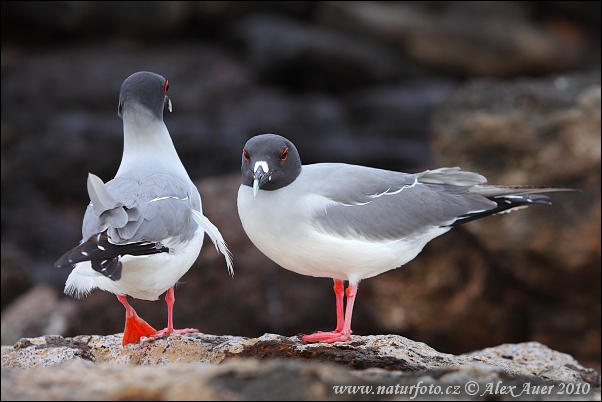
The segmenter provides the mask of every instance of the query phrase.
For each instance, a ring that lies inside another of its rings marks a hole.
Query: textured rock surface
[[[542,184],[581,189],[575,193],[552,194],[553,205],[473,222],[462,227],[478,242],[478,247],[487,257],[487,264],[507,278],[497,281],[498,288],[505,282],[515,282],[532,295],[526,310],[532,339],[573,354],[579,353],[582,360],[600,357],[600,325],[601,159],[601,90],[600,71],[562,75],[535,80],[525,78],[505,81],[488,79],[476,80],[460,88],[440,103],[433,117],[432,135],[434,151],[441,165],[456,165],[483,173],[493,184]],[[517,298],[507,294],[506,299]]]
[[[534,400],[553,399],[563,382],[587,391],[587,395],[571,393],[567,398],[594,400],[600,396],[600,376],[593,370],[584,368],[570,356],[552,350],[538,343],[509,344],[460,356],[440,353],[424,344],[398,336],[353,336],[349,342],[333,344],[307,344],[296,339],[269,334],[253,339],[240,337],[199,334],[178,335],[121,347],[121,334],[103,337],[97,336],[24,338],[13,346],[2,346],[2,400],[9,400],[172,399],[195,400],[266,399],[281,400],[304,399],[387,399],[401,391],[401,386],[420,384],[419,400],[438,399],[464,399],[472,396],[467,385],[471,380],[480,390],[479,395],[491,395],[502,399],[506,397],[498,390],[487,391],[488,384],[500,384],[514,388],[515,395],[521,392],[527,383],[531,387],[545,387],[551,391],[548,395],[535,395]],[[437,395],[437,386],[441,392],[450,389],[455,395]],[[356,390],[337,388],[344,386],[357,386]],[[406,389],[405,393],[412,397],[412,391]]]

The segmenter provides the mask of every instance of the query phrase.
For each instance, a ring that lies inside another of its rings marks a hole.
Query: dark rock
[[[31,280],[35,283],[43,282],[55,285],[62,285],[67,277],[65,272],[58,271],[53,268],[54,261],[60,257],[57,252],[58,248],[70,249],[81,240],[80,222],[77,227],[69,218],[65,219],[42,191],[29,182],[25,181],[11,186],[4,182],[8,189],[3,195],[2,208],[2,230],[4,234],[14,247],[27,251],[27,258],[23,261],[26,265]],[[83,213],[85,206],[81,206],[77,212],[79,214]]]
[[[494,4],[464,3],[435,3],[423,2],[401,3],[347,2],[324,2],[316,13],[318,21],[330,27],[372,38],[388,44],[416,64],[429,67],[433,70],[461,76],[488,75],[501,76],[512,76],[524,74],[543,74],[576,68],[596,52],[595,48],[599,45],[577,26],[566,36],[544,25],[530,19],[524,4],[508,2],[499,2]]]
[[[601,20],[596,17],[602,13],[602,3],[598,2],[557,0],[548,2],[534,2],[529,5],[533,8],[535,12],[544,18],[557,19],[559,15],[577,22],[582,23],[590,28],[593,34],[600,36],[601,30]]]
[[[101,33],[123,33],[147,36],[159,36],[160,34],[180,32],[187,24],[194,8],[194,3],[180,2],[124,3],[114,4],[98,2],[86,2],[74,3],[66,1],[60,1],[53,3],[44,2],[14,3],[3,6],[3,10],[12,15],[15,20],[5,21],[10,25],[20,23],[56,34],[73,34],[77,33],[91,35]]]
[[[1,305],[2,309],[11,302],[30,288],[32,282],[29,273],[31,262],[28,255],[11,244],[5,244],[3,241],[1,251]]]
[[[248,63],[254,71],[259,82],[275,85],[297,91],[345,91],[377,84],[392,82],[400,78],[408,78],[416,75],[416,69],[404,64],[392,51],[362,37],[347,36],[334,30],[307,25],[276,15],[255,14],[245,18],[233,25],[232,38],[244,46]]]
[[[357,133],[356,146],[351,147],[346,144],[332,144],[328,147],[344,162],[355,163],[359,160],[364,160],[363,164],[375,167],[393,170],[412,171],[424,170],[432,166],[430,145],[425,140],[428,134],[433,104],[450,92],[456,85],[453,81],[445,79],[420,79],[402,84],[383,86],[374,86],[364,90],[353,91],[345,97],[353,127]],[[322,161],[331,161],[331,157]]]

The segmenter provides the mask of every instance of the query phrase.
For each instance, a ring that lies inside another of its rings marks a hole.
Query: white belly
[[[203,243],[204,231],[199,230],[189,242],[171,247],[170,253],[161,253],[143,256],[125,256],[121,259],[122,265],[122,276],[118,281],[114,281],[93,270],[89,261],[78,263],[69,276],[66,282],[65,293],[79,298],[85,296],[92,290],[96,288],[116,294],[125,294],[138,299],[149,300],[155,300],[172,286],[187,272],[198,257]],[[169,240],[163,243],[169,247]]]
[[[381,241],[372,241],[367,239],[335,236],[324,232],[312,225],[310,214],[311,206],[295,204],[291,199],[286,199],[287,192],[260,191],[254,199],[251,187],[243,186],[239,189],[238,203],[239,215],[244,229],[250,239],[258,249],[275,262],[284,268],[304,275],[333,278],[357,283],[363,279],[369,278],[403,265],[415,258],[427,242],[448,231],[450,228],[437,228],[425,235],[409,239]]]

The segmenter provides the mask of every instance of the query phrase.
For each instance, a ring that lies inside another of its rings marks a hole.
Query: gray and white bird
[[[350,336],[352,313],[359,282],[401,266],[414,259],[428,242],[457,225],[487,216],[523,208],[533,204],[550,204],[549,197],[537,193],[567,190],[556,188],[529,186],[502,186],[484,185],[486,178],[479,174],[454,168],[443,168],[412,174],[341,163],[323,163],[302,165],[299,154],[292,142],[281,136],[270,134],[254,136],[245,145],[242,154],[242,183],[239,189],[237,202],[239,215],[245,232],[257,248],[283,268],[304,275],[333,278],[336,298],[337,325],[334,331],[306,335],[301,338],[309,342],[334,342],[348,340]],[[347,298],[345,312],[343,306],[345,293]],[[350,283],[345,291],[344,280]]]
[[[202,213],[201,197],[180,160],[163,119],[164,108],[171,110],[171,102],[166,93],[170,84],[165,78],[153,72],[137,72],[128,77],[122,84],[119,97],[118,115],[123,119],[124,141],[122,161],[114,178],[106,183],[92,173],[88,175],[87,187],[91,202],[85,212],[82,228],[83,239],[80,245],[69,251],[55,263],[56,267],[74,266],[66,282],[65,293],[80,298],[97,288],[114,293],[126,309],[126,321],[122,345],[139,341],[142,336],[162,336],[173,332],[180,333],[196,332],[196,329],[174,330],[173,323],[174,284],[188,271],[200,253],[205,233],[209,236],[218,250],[224,254],[229,272],[233,273],[231,255],[219,231]],[[144,300],[157,300],[165,291],[168,310],[168,326],[163,330],[158,332],[138,316],[127,300],[127,295]]]

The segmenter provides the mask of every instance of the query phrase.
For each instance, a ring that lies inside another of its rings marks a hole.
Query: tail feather
[[[208,235],[214,244],[217,250],[223,254],[226,260],[227,265],[230,275],[233,276],[234,274],[233,270],[232,255],[227,246],[220,232],[201,212],[193,210],[193,218],[197,223]]]
[[[495,185],[475,185],[469,188],[469,192],[484,196],[491,199],[491,198],[504,197],[514,195],[523,195],[544,193],[551,192],[580,191],[580,190],[568,188],[563,188],[544,186],[516,185],[505,186]]]

